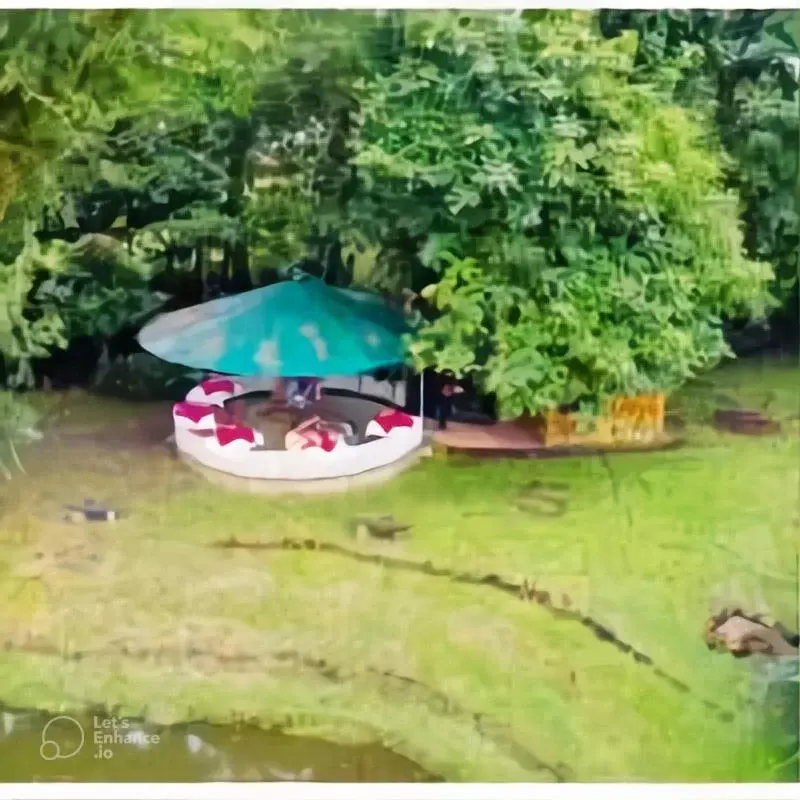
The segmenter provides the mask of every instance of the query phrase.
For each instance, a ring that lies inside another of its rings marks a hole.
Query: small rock
[[[356,540],[362,541],[370,537],[383,540],[392,540],[409,531],[412,526],[398,522],[390,513],[383,515],[360,515],[353,519]]]
[[[65,506],[67,513],[65,517],[65,521],[73,523],[92,522],[97,522],[101,521],[110,522],[116,522],[120,517],[122,513],[118,510],[107,508],[100,506],[92,498],[85,498],[82,506],[77,506],[71,505]]]
[[[776,656],[797,655],[797,649],[785,637],[780,630],[764,624],[759,620],[750,619],[735,613],[723,620],[711,620],[708,626],[706,641],[709,647],[722,646],[735,656],[744,656],[759,653]]]

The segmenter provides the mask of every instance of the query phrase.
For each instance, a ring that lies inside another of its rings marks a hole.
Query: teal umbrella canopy
[[[307,278],[291,280],[162,315],[141,330],[138,339],[144,349],[164,360],[193,368],[241,376],[288,377],[321,377],[337,375],[353,375],[399,364],[404,360],[403,334],[409,331],[403,317],[376,295],[330,287],[318,278]]]

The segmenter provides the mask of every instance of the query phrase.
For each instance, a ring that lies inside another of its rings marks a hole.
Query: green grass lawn
[[[8,645],[0,663],[2,702],[54,709],[101,703],[162,721],[244,715],[341,740],[379,740],[450,780],[714,781],[761,778],[765,773],[746,755],[741,710],[751,682],[747,664],[707,650],[701,637],[710,606],[725,597],[766,603],[774,615],[792,625],[796,615],[795,565],[800,458],[797,421],[800,372],[795,364],[747,362],[728,366],[670,400],[687,422],[688,446],[671,452],[543,461],[476,462],[428,460],[382,489],[325,498],[268,498],[226,493],[201,481],[162,449],[109,444],[108,437],[57,438],[54,434],[100,414],[115,425],[151,409],[101,401],[53,425],[53,435],[23,455],[27,472],[2,487],[0,502],[0,634]],[[705,424],[714,406],[735,402],[767,409],[784,423],[785,436],[754,439],[713,433]],[[537,585],[566,615],[496,590],[397,566],[397,559]],[[131,516],[115,525],[71,526],[60,522],[60,507],[89,495],[129,507]],[[388,513],[413,526],[407,540],[366,544],[351,537],[351,517],[366,512]],[[518,507],[516,501],[534,479],[569,486],[569,506],[562,517],[539,516]],[[269,543],[287,537],[339,544],[346,552],[220,549],[210,545],[233,536],[242,541]],[[593,633],[577,616],[590,617],[654,663],[643,663]],[[356,557],[366,553],[386,557],[372,562]]]

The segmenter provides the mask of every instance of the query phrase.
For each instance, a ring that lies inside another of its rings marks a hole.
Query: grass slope
[[[689,448],[665,453],[535,462],[428,461],[380,490],[326,498],[267,498],[227,494],[200,481],[162,451],[117,435],[139,409],[104,401],[72,410],[43,445],[24,454],[28,474],[4,486],[0,506],[0,633],[9,648],[0,659],[1,699],[10,704],[70,708],[100,702],[167,722],[201,715],[217,721],[241,714],[342,740],[379,739],[449,780],[738,780],[763,776],[742,745],[743,715],[723,721],[719,709],[738,713],[751,681],[745,664],[707,651],[700,636],[710,603],[725,595],[763,599],[778,617],[794,622],[799,470],[796,366],[744,364],[729,367],[671,399],[688,423]],[[753,439],[713,434],[704,424],[712,406],[734,402],[770,409],[792,432],[780,438]],[[393,558],[533,584],[571,612],[563,615],[496,590],[390,565]],[[86,496],[112,500],[133,510],[130,518],[115,525],[69,526],[60,521],[60,506]],[[219,550],[210,545],[232,536],[255,543],[308,538],[387,558],[387,563],[369,563],[342,552]],[[365,544],[351,538],[349,520],[364,512],[390,513],[414,526],[407,541]],[[570,502],[563,517],[542,517],[516,505],[534,479],[568,485]],[[654,663],[640,663],[574,617],[591,617]],[[55,435],[82,426],[80,438]]]

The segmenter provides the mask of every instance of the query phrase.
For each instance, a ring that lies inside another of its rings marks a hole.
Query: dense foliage
[[[712,140],[710,121],[701,113],[672,103],[675,71],[635,69],[636,37],[605,40],[594,30],[590,15],[572,13],[538,16],[462,15],[455,24],[425,17],[409,24],[408,50],[389,73],[364,84],[360,98],[363,123],[357,157],[363,190],[353,202],[360,228],[380,242],[402,234],[407,247],[439,276],[428,293],[442,314],[423,329],[413,349],[418,360],[441,369],[475,373],[484,387],[496,393],[506,414],[677,384],[717,361],[725,351],[719,318],[725,310],[761,312],[770,268],[743,256],[736,197],[722,191],[722,154]]]
[[[608,35],[616,35],[625,30],[636,30],[639,38],[638,59],[655,65],[689,47],[702,56],[682,68],[678,96],[682,103],[714,103],[717,133],[731,157],[726,168],[726,186],[736,190],[742,198],[746,248],[751,256],[773,263],[777,280],[772,288],[784,305],[774,321],[781,324],[798,329],[797,277],[800,254],[800,135],[800,15],[795,12],[733,11],[723,14],[707,11],[667,11],[663,12],[603,12],[601,24]]]
[[[62,245],[44,246],[33,235],[47,205],[70,206],[69,185],[75,170],[84,170],[101,177],[108,168],[104,138],[121,120],[171,107],[187,114],[195,114],[199,105],[186,89],[187,77],[200,70],[200,65],[178,35],[188,21],[184,18],[173,29],[149,12],[32,10],[1,13],[0,23],[0,207],[0,354],[4,358],[7,376],[14,385],[30,381],[29,360],[67,342],[75,327],[63,315],[73,313],[87,317],[84,299],[88,297],[90,310],[98,306],[98,295],[109,301],[109,284],[87,289],[84,279],[81,293],[68,291],[75,281],[87,278],[79,254]],[[57,291],[36,287],[43,272],[58,282]],[[132,298],[126,297],[122,305],[130,306]]]
[[[771,305],[767,288],[786,293],[797,242],[797,83],[787,82],[786,22],[759,12],[626,12],[621,17],[577,12],[474,13],[458,12],[64,11],[40,10],[0,14],[0,353],[10,378],[30,381],[30,360],[85,334],[101,341],[150,314],[171,293],[179,304],[277,279],[279,269],[295,261],[337,283],[361,282],[386,290],[421,293],[424,316],[412,347],[415,364],[472,376],[510,414],[568,403],[593,403],[610,394],[674,386],[726,354],[722,319],[763,315]]]

